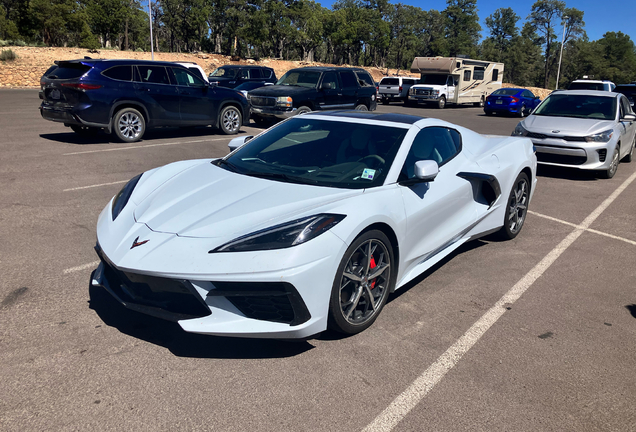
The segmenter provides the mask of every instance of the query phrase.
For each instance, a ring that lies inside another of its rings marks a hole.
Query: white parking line
[[[445,352],[417,378],[404,392],[397,396],[387,408],[381,413],[365,428],[362,432],[384,432],[391,431],[444,377],[479,340],[486,332],[506,311],[508,306],[514,303],[556,260],[604,211],[636,178],[635,172],[622,184],[579,225],[520,280],[476,322]]]
[[[118,181],[93,185],[71,188],[63,190],[64,192],[69,191],[73,191],[98,187],[105,186],[113,185],[118,184],[125,183],[129,180],[121,180],[123,181]]]
[[[74,267],[66,269],[63,272],[64,275],[84,270],[93,267],[97,266],[100,262],[99,260],[93,262]]]
[[[617,236],[590,228],[588,228],[583,230],[600,235],[610,238],[622,241],[636,246],[636,241]],[[528,210],[528,213],[543,218],[563,224],[577,228],[582,228],[582,226],[578,225],[565,221],[539,213],[532,211]]]
[[[164,146],[168,146],[186,144],[208,142],[227,140],[232,138],[227,137],[225,138],[207,139],[186,141],[163,143],[159,143],[126,147],[120,147],[104,149],[83,151],[77,152],[67,153],[62,155],[66,156],[84,154],[97,153],[104,152],[121,151],[154,147]]]

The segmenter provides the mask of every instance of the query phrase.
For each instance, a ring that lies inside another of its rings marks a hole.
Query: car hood
[[[296,94],[303,93],[309,91],[315,91],[315,88],[311,88],[298,86],[280,85],[274,85],[270,86],[267,86],[250,91],[250,96],[270,96],[274,97],[279,96],[292,96]]]
[[[287,183],[251,177],[230,172],[209,163],[203,163],[179,173],[157,187],[137,205],[134,211],[135,221],[146,224],[152,231],[176,234],[183,237],[214,238],[245,234],[303,216],[327,211],[331,204],[353,196],[362,194],[363,190],[340,189]]]
[[[527,131],[552,135],[555,134],[573,136],[586,136],[602,132],[615,126],[615,122],[610,120],[582,119],[578,118],[560,117],[531,115],[523,121],[523,126]]]

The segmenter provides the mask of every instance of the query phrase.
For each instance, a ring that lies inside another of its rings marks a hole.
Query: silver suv
[[[411,86],[417,84],[417,78],[399,77],[385,77],[380,80],[378,92],[380,96],[379,97],[384,105],[394,101],[401,101],[406,102],[408,97],[408,92]]]

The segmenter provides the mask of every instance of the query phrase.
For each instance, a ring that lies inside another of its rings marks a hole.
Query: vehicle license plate
[[[53,89],[50,94],[51,99],[59,100],[60,98],[60,91],[57,89]]]
[[[496,100],[495,103],[498,104],[503,104],[503,101],[501,100]]]

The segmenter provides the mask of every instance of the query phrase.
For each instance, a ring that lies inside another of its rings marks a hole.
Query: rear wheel
[[[358,104],[355,108],[355,110],[362,111],[368,111],[368,107],[364,104]]]
[[[114,118],[113,125],[116,136],[123,141],[129,143],[137,141],[143,137],[146,127],[144,118],[140,112],[133,108],[124,108],[117,112]]]
[[[525,117],[526,113],[526,107],[524,103],[519,110],[518,115],[520,117]]]
[[[620,160],[620,149],[618,145],[617,145],[613,153],[610,165],[608,169],[601,172],[602,178],[609,179],[613,178],[617,171]]]
[[[446,100],[445,96],[441,96],[437,103],[437,107],[440,109],[444,109],[446,105]]]
[[[530,186],[528,176],[523,172],[518,175],[515,181],[510,192],[507,204],[507,210],[504,219],[504,223],[499,233],[500,238],[507,240],[515,238],[521,230],[526,218],[529,201]]]
[[[70,128],[77,134],[83,137],[92,137],[96,136],[99,132],[99,128],[85,126],[77,125],[71,125]]]
[[[221,131],[227,135],[237,134],[239,130],[242,123],[242,116],[238,108],[230,105],[223,108],[219,116],[219,123]]]
[[[329,306],[329,328],[338,332],[348,334],[356,334],[368,328],[377,318],[393,288],[394,283],[393,270],[394,262],[393,251],[389,240],[383,232],[375,230],[364,233],[355,239],[346,251],[336,273],[332,288]]]

